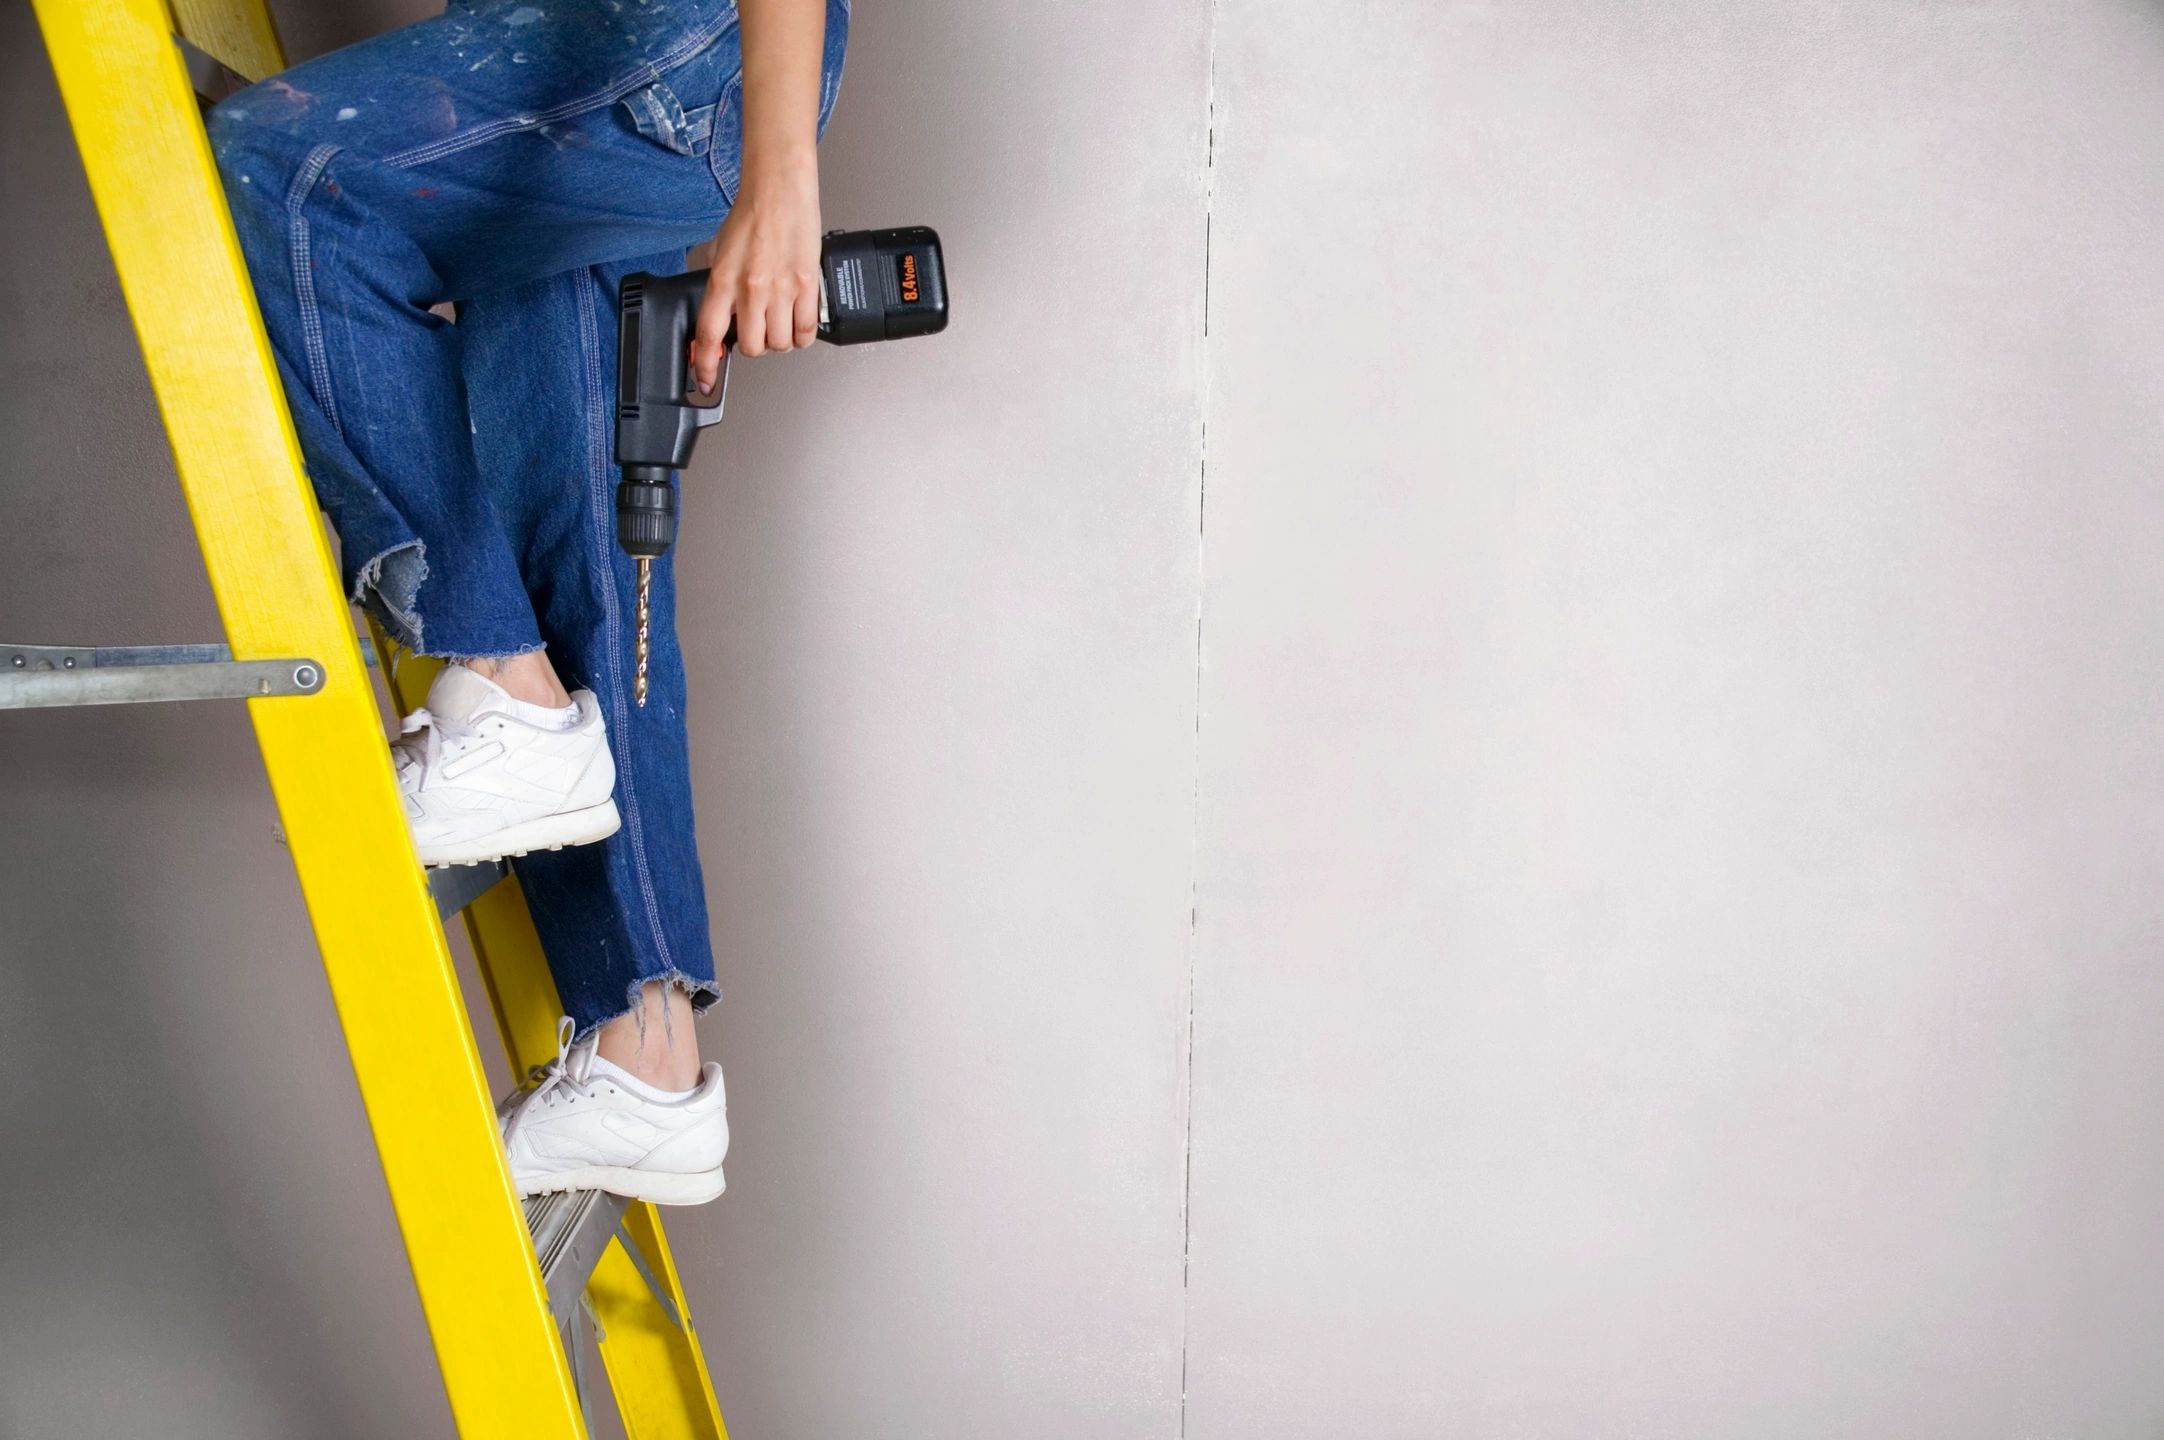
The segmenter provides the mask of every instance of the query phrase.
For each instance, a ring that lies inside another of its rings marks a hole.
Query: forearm
[[[744,126],[742,160],[743,184],[755,188],[783,179],[815,174],[814,153],[820,97],[825,20],[825,0],[739,0],[743,71]]]
[[[819,320],[820,213],[815,149],[823,72],[826,0],[738,0],[743,66],[743,128],[739,183],[730,212],[701,262],[709,268],[709,281],[689,351],[694,375],[701,391],[712,391],[719,372],[726,332],[735,325],[737,351],[752,357],[812,344]]]

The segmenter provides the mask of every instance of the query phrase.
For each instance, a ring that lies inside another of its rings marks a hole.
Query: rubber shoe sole
[[[522,856],[537,850],[554,850],[601,841],[621,829],[621,816],[612,798],[596,806],[544,816],[468,840],[424,848],[416,845],[423,866],[435,868],[486,863]]]
[[[586,1166],[518,1182],[521,1197],[581,1190],[595,1190],[653,1204],[686,1205],[705,1203],[719,1197],[726,1189],[721,1165],[709,1171],[684,1173],[651,1172],[634,1168],[607,1166]]]

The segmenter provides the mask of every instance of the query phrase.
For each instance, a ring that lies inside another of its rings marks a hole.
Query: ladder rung
[[[499,860],[480,864],[449,866],[431,870],[428,875],[428,884],[440,917],[447,920],[471,904],[505,878],[509,872],[507,862]]]
[[[578,1191],[528,1197],[523,1203],[552,1312],[561,1320],[572,1313],[592,1273],[617,1231],[629,1203],[624,1198],[598,1191]]]

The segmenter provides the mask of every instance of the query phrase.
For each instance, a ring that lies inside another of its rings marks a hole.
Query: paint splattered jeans
[[[584,1032],[631,1007],[647,980],[678,982],[701,1008],[718,996],[691,811],[683,664],[674,629],[673,567],[655,566],[649,705],[629,703],[633,568],[614,543],[612,446],[618,279],[634,270],[680,271],[686,248],[712,237],[735,197],[741,154],[741,54],[733,0],[453,0],[445,15],[319,58],[232,96],[211,112],[209,130],[317,494],[339,537],[348,592],[412,651],[448,657],[502,657],[545,646],[567,684],[599,695],[616,761],[622,829],[606,842],[521,859],[517,869],[566,1009]],[[836,97],[848,20],[848,0],[829,0],[820,128]],[[429,310],[456,301],[456,325]]]

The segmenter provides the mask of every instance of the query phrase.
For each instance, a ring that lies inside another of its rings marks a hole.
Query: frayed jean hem
[[[590,1022],[580,1027],[574,1036],[574,1043],[584,1040],[606,1025],[625,1016],[639,1013],[643,1007],[643,990],[647,984],[659,982],[666,987],[682,991],[690,1001],[694,1017],[702,1015],[721,999],[722,991],[716,981],[698,979],[673,968],[666,973],[635,978],[627,984],[625,1008],[615,1013]],[[668,1023],[664,1009],[664,1025]]]
[[[448,663],[509,659],[545,650],[545,642],[538,639],[510,641],[499,647],[432,649],[426,644],[424,622],[417,603],[419,590],[430,574],[425,542],[417,539],[398,543],[377,554],[359,568],[348,597],[379,625],[399,650],[413,655],[441,659]]]

